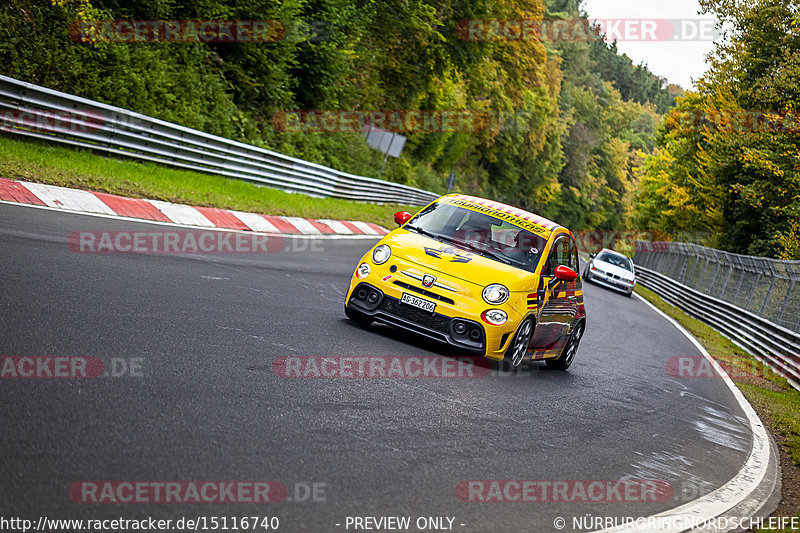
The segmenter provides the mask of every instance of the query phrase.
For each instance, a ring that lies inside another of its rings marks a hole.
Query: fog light
[[[371,270],[369,265],[366,263],[362,263],[358,268],[356,271],[356,275],[359,279],[363,279],[369,276]]]
[[[459,322],[455,324],[454,329],[455,333],[459,335],[463,335],[467,332],[467,327],[463,322]]]
[[[371,292],[368,297],[367,301],[371,304],[376,304],[379,299],[379,294],[375,292]]]
[[[482,320],[487,323],[491,325],[499,326],[505,324],[507,321],[507,315],[504,311],[496,309],[484,311],[481,315]]]
[[[358,299],[363,300],[364,300],[367,298],[368,294],[368,292],[364,289],[363,288],[359,290],[357,294]]]
[[[479,329],[475,328],[470,331],[470,338],[474,340],[476,340],[480,339],[481,335],[481,333]]]

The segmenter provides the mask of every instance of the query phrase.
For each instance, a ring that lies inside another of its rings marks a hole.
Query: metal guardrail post
[[[695,253],[696,259],[691,271],[687,279],[685,284],[690,285],[691,285],[691,281],[694,277],[694,273],[700,261],[700,257],[699,255]]]
[[[728,262],[728,271],[724,282],[720,291],[719,298],[724,299],[725,292],[734,269],[733,263],[730,261],[730,257],[727,257],[727,253],[726,255]]]
[[[678,278],[681,282],[684,282],[686,276],[687,266],[689,261],[689,257],[687,254],[683,253],[683,249],[682,251],[683,261],[680,272]]]
[[[735,292],[733,297],[731,301],[735,303],[742,286],[744,277],[746,272],[743,265],[740,260],[736,260],[740,263],[736,266],[740,273],[739,278]]]
[[[777,323],[781,323],[786,308],[795,284],[795,279],[791,278],[788,289],[785,295],[780,309],[776,319]],[[791,274],[791,268],[790,271]]]
[[[774,269],[771,262],[766,262],[767,267],[771,270],[771,281],[767,293],[765,297],[759,313],[759,316],[763,317],[770,297],[775,285],[777,278],[777,274]]]
[[[747,302],[744,309],[749,311],[750,306],[757,286],[759,282],[762,275],[761,272],[757,272],[756,279],[751,287],[750,293],[748,297]]]

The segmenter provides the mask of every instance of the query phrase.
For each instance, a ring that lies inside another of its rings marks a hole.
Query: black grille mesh
[[[448,334],[449,330],[450,319],[444,316],[427,312],[402,303],[398,300],[390,297],[385,297],[379,309],[390,314],[413,322],[439,332]]]

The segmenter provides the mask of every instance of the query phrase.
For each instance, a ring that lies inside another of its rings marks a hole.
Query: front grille
[[[407,283],[400,281],[393,281],[394,284],[403,288],[409,290],[413,291],[439,301],[453,305],[455,304],[454,300],[424,289],[416,287]]]
[[[450,319],[442,315],[434,313],[433,314],[402,303],[398,300],[387,296],[383,300],[379,308],[380,310],[397,317],[445,334],[449,332]]]

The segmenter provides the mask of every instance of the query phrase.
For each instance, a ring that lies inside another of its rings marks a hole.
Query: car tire
[[[583,279],[588,282],[589,281],[591,280],[590,270],[589,269],[589,265],[587,265],[584,272]]]
[[[627,297],[631,298],[633,291],[633,289],[631,289],[631,290],[625,293]]]
[[[585,323],[582,319],[575,327],[570,335],[569,339],[562,350],[562,351],[558,358],[546,360],[546,365],[550,368],[563,371],[567,370],[573,362],[581,340],[585,330]]]
[[[350,320],[359,324],[363,326],[367,326],[371,324],[375,319],[358,311],[353,310],[345,306],[345,314]]]
[[[532,318],[526,318],[520,325],[512,340],[506,352],[505,360],[509,361],[512,368],[518,367],[523,361],[528,349],[534,330],[534,324]]]

